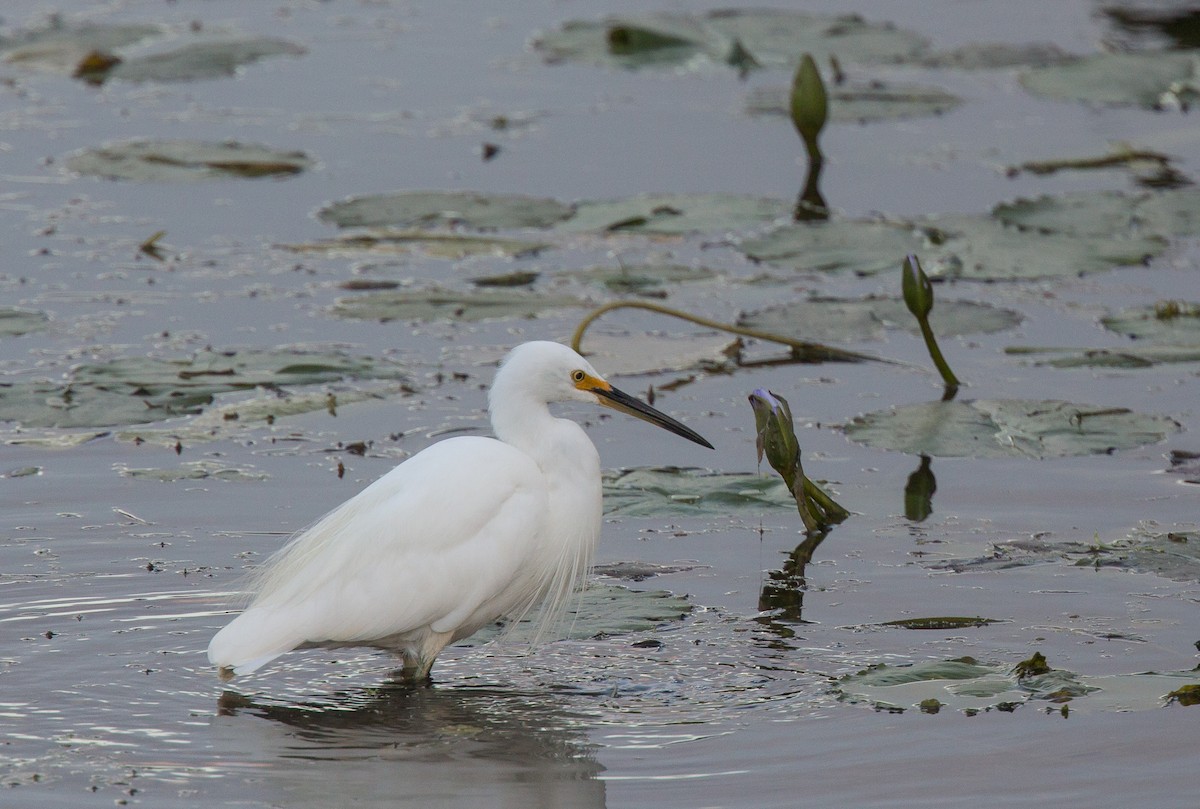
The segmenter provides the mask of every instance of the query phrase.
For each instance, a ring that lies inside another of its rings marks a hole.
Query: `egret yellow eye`
[[[581,383],[585,380],[587,376],[585,372],[581,370],[575,370],[572,374],[572,380],[577,384]]]

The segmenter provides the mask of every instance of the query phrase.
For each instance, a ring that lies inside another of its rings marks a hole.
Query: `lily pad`
[[[608,374],[624,376],[705,371],[709,372],[732,371],[736,366],[740,344],[726,333],[678,333],[658,332],[650,334],[640,332],[620,334],[597,332],[589,334],[583,346],[586,354],[595,365],[603,367]]]
[[[829,116],[832,121],[866,123],[944,114],[962,103],[962,99],[939,88],[920,85],[872,82],[864,85],[837,85],[829,90]],[[765,115],[790,116],[790,88],[770,87],[753,90],[746,101],[746,111],[750,116]]]
[[[510,289],[478,289],[470,291],[457,291],[435,288],[415,291],[383,291],[338,299],[332,310],[333,314],[343,318],[360,320],[424,322],[443,320],[476,321],[491,319],[532,318],[549,310],[584,306],[585,302],[577,298],[561,295],[550,295]]]
[[[1106,408],[1059,401],[1003,400],[945,401],[914,404],[857,417],[843,428],[847,436],[856,442],[876,448],[941,457],[1015,457],[1046,458],[1108,453],[1158,442],[1181,429],[1177,422],[1164,416],[1142,414],[1123,408]]]
[[[636,293],[656,290],[667,284],[709,280],[717,276],[716,272],[708,268],[670,264],[637,264],[617,266],[599,266],[581,270],[566,270],[558,274],[602,286],[611,291],[621,293]]]
[[[1054,356],[1048,359],[1040,359],[1034,364],[1059,368],[1107,368],[1130,369],[1147,368],[1162,364],[1184,363],[1200,361],[1200,345],[1187,346],[1179,345],[1136,345],[1114,349],[1069,349],[1017,347],[1006,348],[1006,353],[1013,355],[1041,354]]]
[[[73,25],[57,22],[46,28],[22,31],[0,39],[0,56],[8,64],[71,74],[89,54],[95,52],[108,52],[132,45],[163,33],[161,27],[148,25],[115,25],[95,24]]]
[[[15,336],[38,331],[46,327],[49,321],[48,315],[40,311],[6,307],[0,307],[0,336]]]
[[[995,207],[993,215],[1003,222],[1020,227],[1082,235],[1104,236],[1114,234],[1153,234],[1161,236],[1183,236],[1200,235],[1200,189],[1176,189],[1137,194],[1109,191],[1076,192],[1058,196],[1046,196],[1030,200],[1021,199]]]
[[[758,511],[769,508],[782,507],[794,511],[794,502],[782,481],[778,477],[755,474],[716,473],[706,470],[664,467],[660,468],[637,468],[604,473],[604,502],[606,514],[633,516],[723,515],[738,509],[752,509]]]
[[[898,269],[905,254],[918,254],[929,277],[974,280],[1014,280],[1077,275],[1140,264],[1167,249],[1167,239],[1153,235],[1106,235],[1084,240],[1067,234],[1024,231],[984,217],[947,216],[908,223],[848,221],[788,225],[743,241],[738,247],[751,258],[804,271],[851,271],[865,276]]]
[[[1129,308],[1101,319],[1101,323],[1108,329],[1138,340],[1144,340],[1159,344],[1195,346],[1200,348],[1200,302],[1163,301],[1151,306]]]
[[[316,214],[321,220],[340,227],[378,227],[423,228],[458,226],[476,229],[547,228],[571,216],[573,208],[554,199],[501,194],[491,195],[470,192],[407,191],[354,197],[327,205]]]
[[[181,140],[148,141],[131,140],[109,144],[101,148],[84,150],[69,157],[66,163],[68,170],[84,175],[142,182],[179,182],[231,178],[278,178],[299,174],[312,166],[312,160],[302,152],[277,150],[266,146],[233,142],[212,142]]]
[[[826,342],[852,342],[881,339],[887,329],[900,329],[919,334],[919,325],[900,298],[872,297],[861,299],[845,299],[813,297],[741,316],[737,324],[798,339]],[[939,299],[930,316],[930,323],[936,335],[947,337],[1003,331],[1017,326],[1023,319],[1018,312],[977,302]]]
[[[433,232],[425,230],[403,230],[380,229],[368,231],[358,231],[331,239],[299,244],[282,245],[283,249],[295,252],[341,254],[361,252],[400,254],[418,250],[433,257],[454,260],[481,255],[495,255],[513,258],[531,255],[553,247],[546,243],[498,237],[456,233]]]
[[[107,73],[107,77],[131,82],[176,82],[200,80],[234,75],[240,67],[274,56],[300,56],[307,52],[302,46],[284,40],[268,38],[190,43],[166,52],[131,58],[118,63]]]
[[[26,427],[96,427],[139,424],[199,412],[219,394],[259,387],[275,388],[326,383],[348,378],[399,379],[405,376],[400,368],[390,363],[336,352],[310,352],[288,349],[248,349],[237,351],[203,351],[188,359],[172,360],[137,357],[75,367],[66,381],[37,380],[0,385],[0,421],[16,421]]]
[[[651,194],[616,200],[581,202],[577,204],[574,215],[559,228],[571,231],[676,234],[694,232],[720,233],[758,226],[791,214],[791,204],[778,199],[719,193],[715,194]]]
[[[209,460],[183,462],[175,468],[133,468],[123,467],[119,469],[121,476],[165,482],[187,481],[213,479],[231,482],[259,482],[271,478],[268,474],[247,468],[233,467]]]
[[[1023,44],[1001,43],[972,43],[951,51],[936,53],[923,58],[920,65],[931,68],[970,70],[992,70],[1019,67],[1043,67],[1071,62],[1079,58],[1062,50],[1054,43],[1027,43]]]
[[[1021,85],[1034,94],[1056,99],[1073,100],[1102,105],[1134,105],[1152,109],[1177,105],[1180,99],[1197,92],[1200,80],[1200,57],[1193,53],[1102,53],[1080,58],[1071,62],[1028,70],[1020,76]]]
[[[830,16],[766,10],[722,10],[699,15],[665,14],[610,18],[603,21],[573,21],[535,39],[532,47],[551,63],[567,61],[632,69],[650,67],[696,69],[727,65],[744,70],[750,64],[793,66],[806,51],[819,61],[834,55],[844,62],[896,62],[915,58],[926,49],[925,38],[886,23],[870,23],[855,15]]]
[[[572,598],[559,628],[562,638],[587,639],[649,631],[666,624],[679,621],[692,611],[692,605],[685,599],[665,591],[639,591],[613,585],[591,584]],[[474,646],[499,638],[523,641],[523,630],[538,626],[538,616],[537,612],[525,618],[516,628],[498,627],[487,628],[475,634],[461,645]]]
[[[913,630],[943,631],[970,628],[976,628],[1002,622],[998,620],[979,617],[945,616],[933,617],[909,618],[882,622],[878,626],[903,628]]]

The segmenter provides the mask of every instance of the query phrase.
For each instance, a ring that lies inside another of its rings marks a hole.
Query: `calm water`
[[[857,414],[939,396],[933,377],[902,366],[773,366],[700,377],[657,400],[714,441],[715,454],[628,421],[581,412],[608,468],[669,464],[745,473],[756,469],[748,391],[767,386],[791,399],[810,472],[828,480],[855,516],[821,545],[808,568],[801,623],[759,615],[760,588],[802,537],[789,509],[739,509],[723,515],[611,516],[597,561],[636,561],[684,568],[628,587],[685,595],[693,607],[686,619],[625,635],[550,643],[527,655],[518,643],[452,648],[437,665],[432,688],[388,686],[389,661],[369,652],[299,653],[225,693],[202,653],[241,574],[295,531],[449,429],[485,430],[483,390],[506,347],[528,338],[566,339],[579,312],[519,320],[415,325],[338,320],[327,313],[351,276],[455,283],[504,268],[496,259],[297,255],[277,246],[331,235],[311,214],[324,203],[356,193],[448,187],[590,200],[655,191],[720,191],[793,198],[803,177],[795,135],[786,122],[741,114],[749,87],[786,83],[787,75],[629,73],[542,63],[526,46],[535,31],[642,5],[518,2],[481,12],[475,4],[318,2],[169,4],[130,2],[5,3],[5,26],[40,25],[51,10],[104,22],[145,22],[287,38],[308,48],[304,57],[266,60],[227,80],[89,88],[65,77],[0,65],[0,217],[4,303],[49,312],[48,330],[0,340],[0,371],[8,380],[57,379],[78,363],[130,356],[180,357],[204,347],[329,346],[402,363],[411,383],[371,387],[378,398],[180,443],[164,437],[187,420],[54,448],[29,441],[81,432],[5,430],[0,455],[0,806],[92,806],[704,806],[1195,806],[1195,716],[1186,707],[1076,699],[1068,718],[1032,702],[1012,712],[887,713],[837,700],[831,681],[871,665],[966,657],[1011,665],[1041,650],[1053,666],[1094,678],[1192,669],[1196,663],[1198,582],[1064,561],[954,574],[943,563],[986,557],[1002,541],[1110,543],[1142,528],[1195,532],[1198,491],[1165,472],[1169,450],[1196,450],[1196,367],[1061,372],[1007,358],[1005,345],[1117,345],[1095,322],[1104,307],[1195,296],[1200,245],[1183,239],[1152,265],[1064,283],[957,285],[944,294],[1017,308],[1027,318],[1017,331],[945,344],[972,397],[1060,398],[1172,415],[1185,429],[1164,443],[1112,455],[1042,461],[935,459],[934,515],[919,524],[903,518],[903,488],[918,459],[856,446],[831,427]],[[1038,101],[1020,90],[1011,71],[958,72],[878,68],[883,75],[938,84],[968,100],[948,116],[828,130],[825,196],[844,215],[980,212],[1017,195],[1130,186],[1118,171],[1007,179],[1001,167],[1024,160],[1103,153],[1115,140],[1170,152],[1194,172],[1200,149],[1193,117]],[[131,184],[72,177],[60,164],[72,151],[135,136],[261,142],[314,155],[317,168],[287,181]],[[946,49],[984,38],[1091,52],[1111,33],[1090,2],[978,4],[945,2],[803,3],[804,10],[851,10],[921,32]],[[706,240],[582,240],[511,265],[543,272],[660,255],[716,267],[722,281],[671,289],[671,304],[728,320],[779,295],[779,289],[736,285],[761,270]],[[799,277],[795,294],[863,295],[892,289],[892,278]],[[898,618],[949,615],[1003,619],[989,628],[920,632],[870,626]],[[899,333],[855,348],[926,366],[920,340]],[[647,315],[617,314],[603,331],[641,333],[677,327]],[[137,245],[160,229],[171,260],[138,259]],[[671,373],[618,380],[633,392],[674,381]],[[499,114],[530,123],[500,134],[479,123]],[[130,470],[190,470],[194,476],[165,483]],[[502,145],[495,161],[479,160],[483,140]],[[365,456],[344,448],[371,441]]]

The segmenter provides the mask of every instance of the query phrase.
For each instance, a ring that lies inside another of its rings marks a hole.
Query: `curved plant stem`
[[[789,347],[795,359],[808,362],[838,361],[842,362],[887,361],[876,357],[812,342],[797,340],[788,337],[754,329],[721,322],[650,302],[621,300],[602,305],[591,312],[581,320],[572,336],[571,347],[581,353],[581,342],[586,329],[603,314],[619,308],[633,308],[646,310],[684,320],[703,327],[784,345]]]
[[[951,398],[960,386],[959,381],[947,363],[937,343],[927,317],[919,317],[918,322],[932,361],[942,377],[948,397]]]

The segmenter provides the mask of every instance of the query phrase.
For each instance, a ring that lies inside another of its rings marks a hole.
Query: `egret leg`
[[[432,632],[418,643],[405,649],[402,654],[404,663],[400,673],[402,681],[413,683],[423,683],[430,680],[430,672],[437,656],[447,644],[451,642],[453,634],[449,632],[443,633]]]

